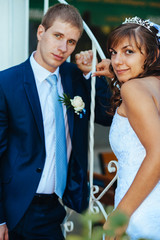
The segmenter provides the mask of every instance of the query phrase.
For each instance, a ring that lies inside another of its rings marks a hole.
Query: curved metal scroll
[[[95,194],[99,193],[99,187],[93,185],[93,181],[94,163],[94,120],[95,100],[95,90],[96,78],[92,76],[91,87],[91,107],[90,105],[91,111],[90,121],[89,138],[89,164],[90,162],[89,168],[90,176],[89,174],[90,190],[91,194],[90,195],[90,201],[89,210],[93,213],[99,213],[99,211],[101,211],[105,219],[107,219],[107,214],[104,209],[103,205],[101,204],[100,200],[113,184],[116,181],[117,177],[117,173],[115,176],[105,189],[101,193],[96,199]],[[92,66],[92,72],[96,72],[96,55],[98,51],[98,53],[101,59],[105,59],[106,58],[100,46],[95,37],[85,22],[83,20],[83,25],[84,29],[91,40],[92,42],[93,59]],[[64,227],[66,232],[70,232],[74,229],[74,225],[72,221],[67,221],[67,220],[71,214],[72,210],[67,216],[65,219]],[[117,168],[118,171],[118,165],[117,161],[112,160],[108,165],[108,171],[111,172],[115,172]],[[49,6],[49,0],[44,0],[44,13],[46,12]],[[69,4],[64,0],[58,0],[58,2],[66,4]],[[91,232],[92,224],[90,224],[90,235],[91,237]],[[112,165],[113,164],[117,167],[113,167]]]

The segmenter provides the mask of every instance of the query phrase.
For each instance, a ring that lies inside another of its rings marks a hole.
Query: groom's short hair
[[[59,3],[50,7],[42,19],[42,20],[41,24],[44,26],[45,30],[46,30],[52,26],[55,20],[59,19],[65,22],[69,23],[73,26],[79,28],[81,35],[83,31],[83,23],[82,18],[78,10],[73,6],[68,4],[63,4]]]

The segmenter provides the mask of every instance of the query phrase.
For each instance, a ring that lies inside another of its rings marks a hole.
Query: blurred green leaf
[[[84,212],[84,214],[82,215],[80,215],[80,220],[83,226],[82,236],[72,235],[68,235],[66,239],[67,240],[91,240],[91,239],[98,240],[102,239],[103,234],[106,234],[106,236],[111,237],[115,236],[115,232],[117,228],[127,224],[128,222],[128,217],[123,213],[119,211],[113,211],[113,207],[112,206],[108,206],[106,209],[107,214],[110,214],[111,212],[110,219],[110,229],[106,230],[103,230],[103,225],[105,221],[104,216],[100,213],[96,214],[92,213],[89,211]],[[120,238],[120,240],[128,240],[130,239],[128,235],[125,232]],[[89,235],[89,223],[93,224],[92,225],[92,236],[90,239]],[[148,240],[146,239],[138,239],[141,240]]]
[[[115,228],[123,226],[127,224],[128,222],[128,218],[124,213],[120,212],[116,212],[116,213],[111,216],[113,217],[110,217],[110,223],[113,229],[114,228]]]

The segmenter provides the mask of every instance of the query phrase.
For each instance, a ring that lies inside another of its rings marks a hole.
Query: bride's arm
[[[124,108],[126,115],[132,127],[136,133],[139,139],[146,150],[146,155],[133,182],[128,191],[119,204],[118,209],[122,210],[129,216],[131,216],[153,189],[159,181],[160,177],[160,114],[158,110],[153,97],[149,88],[143,81],[136,80],[132,80],[122,85],[121,91],[121,95],[123,100]]]
[[[123,84],[121,88],[122,103],[123,107],[121,109],[123,113],[128,119],[132,127],[136,133],[139,139],[146,150],[146,156],[143,161],[132,184],[127,192],[119,204],[117,208],[109,217],[107,221],[104,225],[104,229],[107,230],[110,225],[110,220],[114,214],[119,211],[126,214],[129,218],[131,216],[153,189],[156,185],[160,179],[160,113],[159,113],[153,97],[149,88],[145,84],[138,80],[132,80]],[[127,225],[116,230],[116,236],[121,236],[121,235],[127,227]]]

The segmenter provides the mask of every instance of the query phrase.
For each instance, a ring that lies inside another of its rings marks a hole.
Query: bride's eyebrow
[[[131,45],[127,45],[121,48],[124,49],[125,49],[129,47],[133,48],[133,46]]]
[[[133,46],[129,44],[124,46],[123,45],[122,50],[128,48],[129,47],[133,48]],[[111,50],[116,51],[112,46],[110,49],[109,47],[110,52]]]
[[[114,48],[109,48],[109,52],[110,50],[114,50],[115,52]]]

